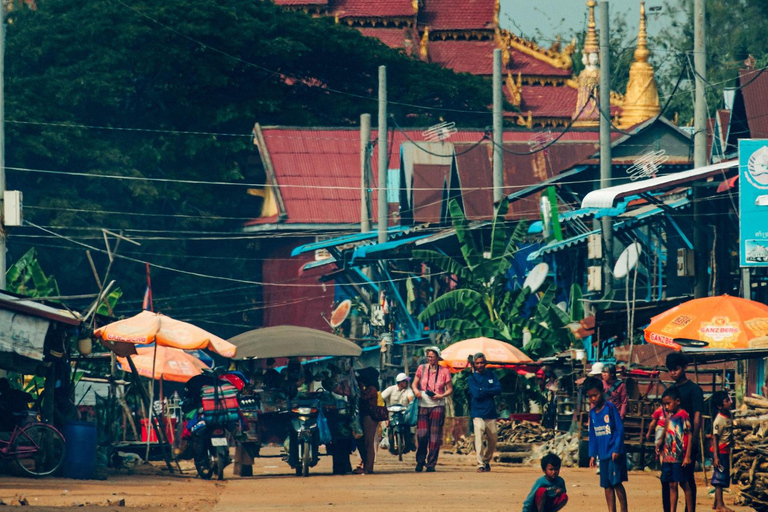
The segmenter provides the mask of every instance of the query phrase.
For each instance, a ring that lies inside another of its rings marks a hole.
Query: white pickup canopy
[[[625,197],[644,193],[665,188],[669,188],[693,181],[717,175],[728,169],[737,168],[738,159],[712,165],[670,174],[655,178],[641,180],[616,186],[593,191],[587,194],[582,202],[581,208],[612,208]]]

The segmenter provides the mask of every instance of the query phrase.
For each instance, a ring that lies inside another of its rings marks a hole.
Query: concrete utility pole
[[[706,70],[705,17],[705,0],[694,0],[694,54],[695,84],[694,127],[694,168],[707,166],[706,141],[706,121],[707,115],[705,90]],[[694,298],[699,298],[707,296],[708,282],[708,258],[706,225],[704,225],[703,215],[702,195],[694,185],[694,203],[693,207],[694,225]]]
[[[503,198],[503,106],[502,83],[502,63],[501,50],[495,49],[493,53],[493,141],[494,145],[493,150],[493,197],[494,203],[499,203]]]
[[[370,221],[369,184],[368,176],[369,172],[370,158],[369,148],[371,132],[371,114],[362,114],[360,120],[360,141],[361,163],[361,219],[360,226],[362,234],[370,231]]]
[[[6,21],[6,9],[4,5],[0,10],[0,220],[0,290],[6,290],[6,235],[4,213],[4,195],[6,186],[5,171],[5,147],[4,124],[5,120],[4,113],[4,64]]]
[[[603,189],[612,186],[611,117],[610,110],[610,80],[611,76],[610,59],[609,6],[608,1],[601,1],[599,5],[600,23],[599,38],[600,60],[599,103],[600,113],[600,128],[599,132],[600,150],[600,188]],[[603,285],[605,294],[610,292],[612,288],[613,262],[613,232],[612,217],[605,216],[601,219],[604,250],[603,261]]]
[[[378,242],[383,243],[387,241],[388,217],[387,188],[388,160],[388,156],[387,151],[388,147],[387,134],[387,87],[386,66],[379,66],[379,100],[378,123],[378,236]]]

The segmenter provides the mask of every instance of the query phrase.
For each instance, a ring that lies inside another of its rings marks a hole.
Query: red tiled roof
[[[386,45],[392,48],[406,48],[405,40],[411,38],[411,44],[418,46],[418,40],[409,33],[408,29],[396,28],[367,28],[358,28],[359,32],[365,36],[378,39]]]
[[[302,6],[309,6],[328,5],[328,0],[273,0],[276,5],[281,6],[295,7]]]
[[[352,224],[360,221],[360,178],[359,131],[352,129],[323,129],[275,127],[263,127],[262,131],[267,151],[271,159],[278,188],[286,208],[284,224]],[[538,140],[540,133],[527,131],[509,131],[504,134],[505,143],[516,142],[515,147],[522,151],[530,151],[529,142]],[[599,136],[598,131],[582,132],[567,132],[554,147],[575,145],[563,143],[574,141],[594,146]],[[402,132],[396,131],[391,146],[389,169],[400,168],[400,145],[408,141]],[[483,138],[483,132],[478,130],[463,130],[451,136],[450,143],[473,143]],[[466,174],[459,174],[463,187],[476,188],[479,177],[468,178]],[[371,162],[374,170],[372,188],[376,187],[378,153],[375,148]],[[421,129],[406,130],[409,137],[418,142],[424,141]],[[249,225],[274,223],[278,220],[273,217],[252,220]],[[375,192],[372,196],[372,213],[378,211]],[[560,148],[550,150],[549,154],[559,155]],[[423,207],[416,202],[416,208]],[[525,183],[531,183],[532,177]]]
[[[353,17],[369,17],[374,18],[397,17],[408,17],[416,15],[411,0],[331,0],[331,7],[334,15],[338,15],[340,18]]]
[[[525,76],[527,75],[544,76],[572,77],[573,71],[559,68],[535,57],[525,53],[512,49],[510,52],[510,61],[508,67],[515,77],[520,73]]]
[[[743,97],[750,134],[751,138],[768,138],[768,73],[765,73],[760,70],[744,69],[740,71],[740,78],[741,90]]]
[[[430,62],[435,63],[459,73],[468,73],[489,76],[493,75],[493,52],[496,47],[492,41],[467,41],[447,40],[445,41],[430,41],[427,47]]]
[[[494,29],[494,10],[495,0],[425,0],[424,6],[419,13],[419,24],[428,26],[430,30],[467,30]]]
[[[528,110],[532,112],[533,117],[566,117],[570,118],[573,114],[576,108],[578,96],[578,91],[571,87],[566,85],[562,86],[522,86],[522,99],[520,110],[523,115],[527,116]]]

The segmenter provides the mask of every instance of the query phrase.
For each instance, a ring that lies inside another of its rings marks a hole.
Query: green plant
[[[56,280],[53,276],[47,277],[43,271],[37,259],[37,253],[34,247],[29,250],[6,271],[6,275],[7,289],[18,294],[33,297],[48,297],[60,295]]]

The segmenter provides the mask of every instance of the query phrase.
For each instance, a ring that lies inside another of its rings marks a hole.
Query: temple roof
[[[493,74],[493,52],[496,48],[494,41],[470,41],[448,40],[442,41],[438,40],[428,42],[427,48],[430,62],[435,63],[459,73],[468,73],[487,76]]]
[[[328,5],[328,0],[273,0],[275,4],[279,6],[290,7],[313,6],[321,6]]]
[[[378,28],[362,27],[357,29],[362,35],[378,39],[383,43],[391,48],[395,48],[399,49],[406,48],[406,39],[408,39],[410,35],[410,30],[401,28]],[[411,45],[418,47],[418,39],[415,40],[411,39]]]
[[[514,74],[520,73],[524,75],[549,76],[554,76],[568,78],[572,77],[572,70],[568,69],[561,69],[531,55],[512,49],[510,52],[511,57],[508,69]]]
[[[426,0],[419,13],[419,24],[428,26],[431,31],[493,30],[495,26],[494,18],[495,4],[494,0]]]
[[[416,12],[414,8],[411,0],[330,0],[329,4],[333,15],[339,16],[339,18],[352,17],[380,18],[393,17],[406,17],[415,16]]]
[[[526,114],[531,110],[533,117],[546,117],[571,118],[577,101],[578,92],[574,87],[566,86],[547,87],[537,86],[522,86],[522,101],[520,107],[521,113]]]

